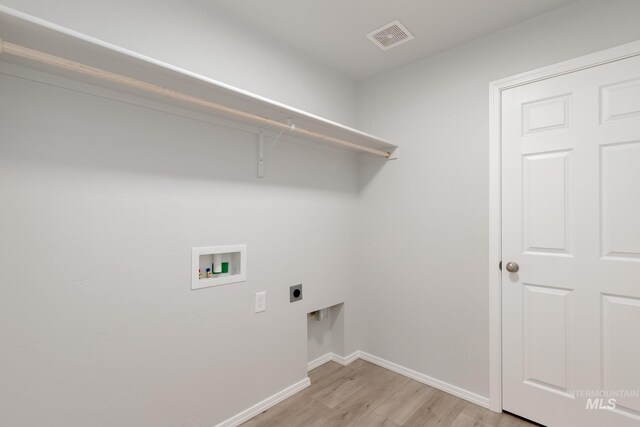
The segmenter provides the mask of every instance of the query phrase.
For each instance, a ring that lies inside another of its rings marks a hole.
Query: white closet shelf
[[[217,117],[262,129],[285,133],[308,140],[332,144],[348,150],[359,151],[390,159],[397,146],[377,137],[306,112],[125,49],[0,5],[0,60],[28,68],[85,82],[197,111],[212,114]]]

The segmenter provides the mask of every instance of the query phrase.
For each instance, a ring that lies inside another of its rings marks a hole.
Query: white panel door
[[[520,269],[514,273],[502,268],[503,315],[503,409],[548,426],[613,427],[640,426],[640,56],[627,59],[504,91],[502,101],[503,197],[503,263],[517,263]]]

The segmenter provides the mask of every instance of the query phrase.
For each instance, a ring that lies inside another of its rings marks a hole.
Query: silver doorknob
[[[517,263],[513,262],[508,262],[506,265],[506,270],[511,273],[515,273],[519,271],[519,266]]]

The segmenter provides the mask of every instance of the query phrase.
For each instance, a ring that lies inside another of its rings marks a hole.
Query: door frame
[[[502,412],[502,320],[501,303],[502,299],[501,272],[497,267],[502,260],[502,147],[501,122],[502,112],[501,95],[504,90],[563,75],[640,55],[640,40],[598,52],[496,81],[490,83],[489,181],[489,221],[489,307],[490,311],[489,328],[490,340],[489,344],[490,380],[489,403],[490,409],[497,412]]]

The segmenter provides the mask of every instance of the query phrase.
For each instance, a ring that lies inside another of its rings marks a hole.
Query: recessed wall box
[[[193,290],[242,282],[246,281],[247,259],[247,255],[246,245],[233,245],[229,246],[222,246],[202,247],[192,248],[192,264],[191,289]],[[227,263],[228,269],[225,273],[216,273],[216,270],[221,271],[220,266],[223,263]],[[198,273],[208,269],[214,273],[208,277]],[[218,265],[214,267],[217,262]]]
[[[302,300],[303,297],[302,292],[302,284],[300,284],[296,285],[290,286],[290,301],[291,303]]]

